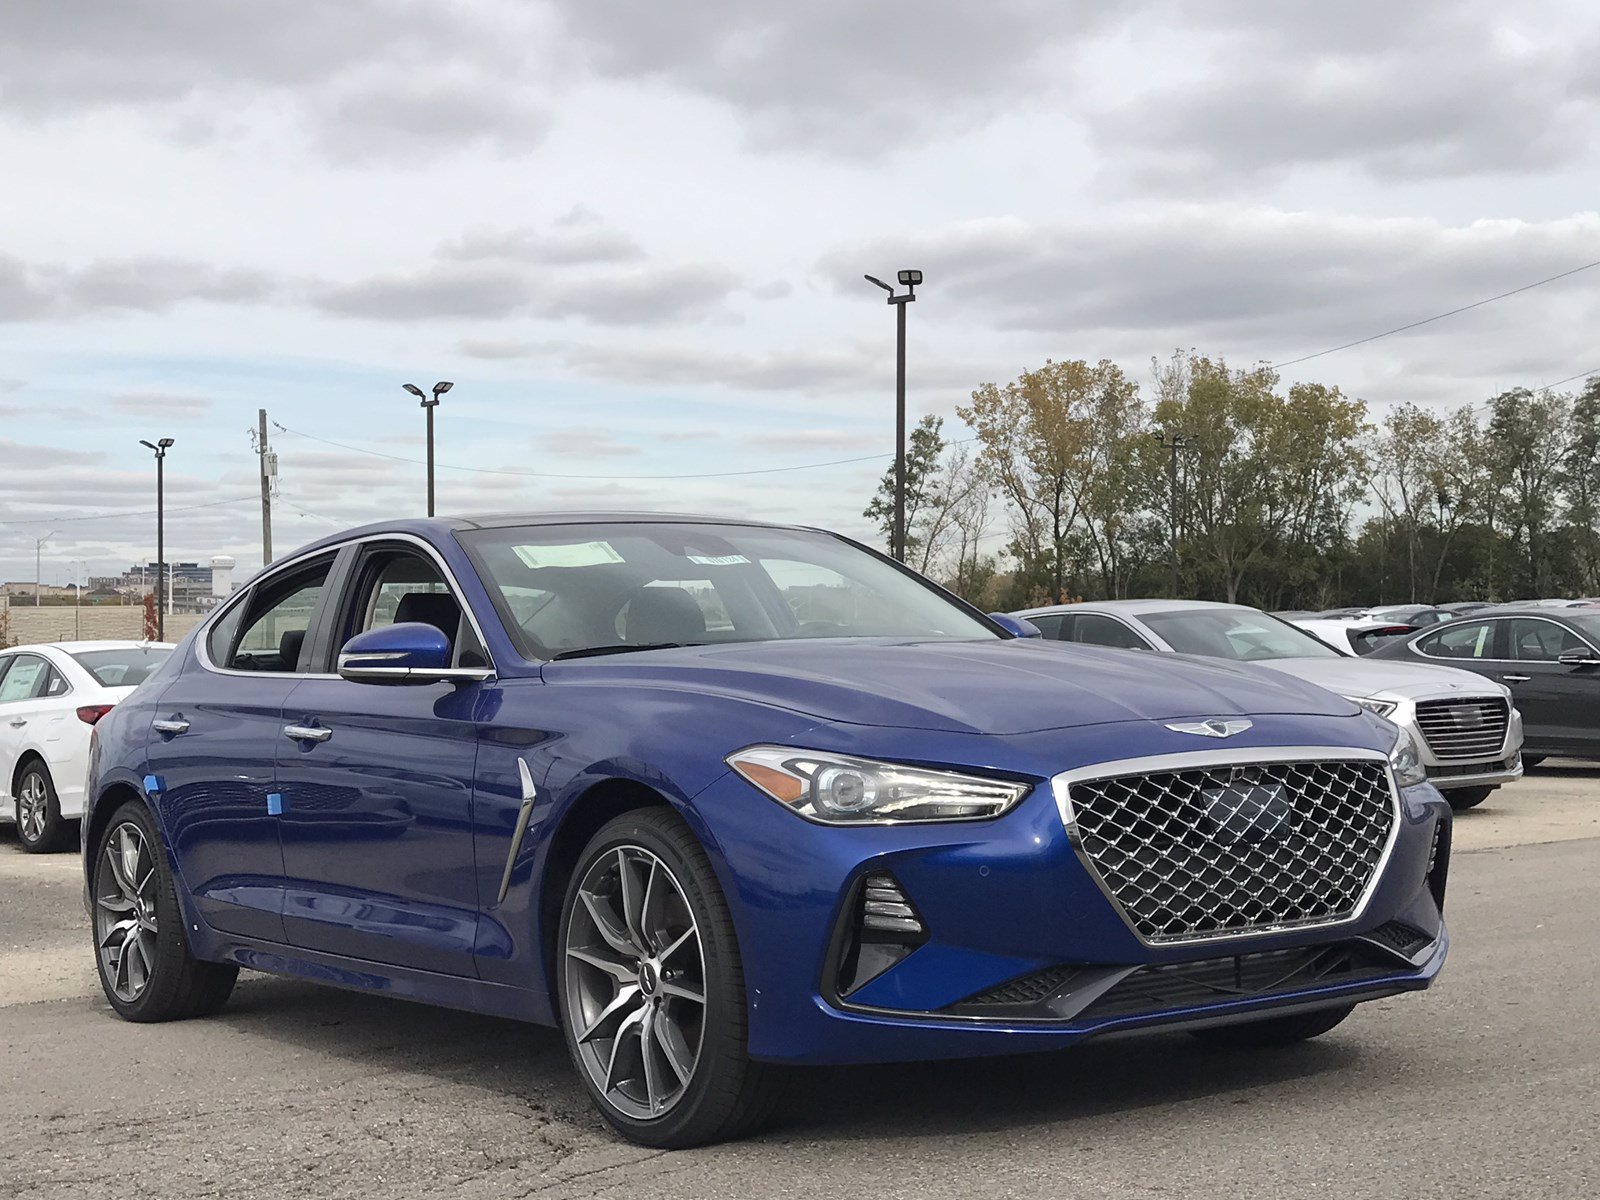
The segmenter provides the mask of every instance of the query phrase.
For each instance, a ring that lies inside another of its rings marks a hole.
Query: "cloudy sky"
[[[1297,358],[1600,260],[1600,28],[1584,0],[1569,3],[992,0],[470,0],[249,0],[10,0],[0,66],[0,578],[32,579],[35,539],[46,534],[44,579],[63,581],[74,558],[98,574],[153,553],[153,468],[138,439],[175,436],[168,477],[170,556],[260,558],[251,428],[267,407],[281,460],[278,552],[353,522],[421,511],[423,416],[400,384],[456,381],[438,412],[441,511],[599,506],[752,513],[867,532],[859,513],[892,446],[893,313],[860,275],[919,266],[928,280],[911,312],[911,414],[952,412],[973,388],[1057,357],[1111,357],[1145,380],[1151,356],[1190,346],[1243,363]],[[1600,369],[1600,268],[1410,332],[1285,368],[1285,376],[1334,382],[1379,410],[1403,400],[1443,408]]]

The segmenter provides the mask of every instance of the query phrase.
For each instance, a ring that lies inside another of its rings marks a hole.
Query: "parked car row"
[[[1383,652],[1357,659],[1354,646],[1339,648],[1274,615],[1243,606],[1208,602],[1157,599],[1092,602],[1018,612],[1048,638],[1128,649],[1184,654],[1258,665],[1318,684],[1397,724],[1412,741],[1430,779],[1458,810],[1480,804],[1495,788],[1522,776],[1523,726],[1507,685],[1435,663],[1423,666],[1376,660]]]

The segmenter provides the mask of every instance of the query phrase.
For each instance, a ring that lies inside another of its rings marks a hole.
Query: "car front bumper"
[[[994,1055],[1061,1047],[1092,1037],[1144,1028],[1217,1024],[1364,1000],[1430,986],[1449,947],[1442,911],[1451,819],[1447,803],[1426,784],[1401,792],[1394,839],[1355,918],[1341,923],[1174,944],[1147,945],[1110,902],[1071,844],[1049,786],[1037,787],[1015,810],[994,821],[922,826],[844,828],[810,825],[784,812],[732,775],[713,784],[695,803],[717,828],[718,860],[742,947],[750,1012],[749,1049],[757,1059],[810,1064],[875,1062]],[[925,927],[927,937],[886,970],[840,994],[841,949],[858,909],[862,881],[887,876],[897,884]]]

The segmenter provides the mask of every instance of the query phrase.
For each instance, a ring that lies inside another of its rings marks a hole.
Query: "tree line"
[[[1221,358],[1182,351],[1152,365],[1151,383],[1144,388],[1111,361],[1051,360],[1005,384],[984,383],[957,412],[976,436],[952,444],[941,417],[925,416],[907,439],[906,562],[988,610],[1073,600],[1167,595],[1233,601],[1271,609],[1319,609],[1347,605],[1600,594],[1600,375],[1575,394],[1515,388],[1442,414],[1405,402],[1374,421],[1365,403],[1323,383],[1285,384],[1270,366],[1231,367]],[[865,511],[888,538],[893,519],[894,470],[889,468]]]

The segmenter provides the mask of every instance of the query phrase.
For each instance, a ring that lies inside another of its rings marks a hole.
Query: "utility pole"
[[[906,495],[906,429],[905,406],[906,356],[906,305],[915,300],[914,288],[924,280],[921,270],[900,270],[897,275],[898,282],[907,288],[905,294],[896,296],[892,287],[870,275],[864,275],[865,279],[888,293],[887,303],[897,309],[896,397],[896,451],[894,513],[891,541],[891,556],[902,563],[906,555],[905,505]]]
[[[265,408],[258,410],[257,450],[259,459],[262,528],[263,566],[269,565],[273,561],[271,511],[271,476],[276,474],[276,459],[269,449],[267,427],[267,414]]]
[[[42,566],[42,545],[55,535],[53,531],[36,539],[35,606],[41,606]]]
[[[1187,435],[1181,434],[1168,435],[1165,431],[1152,434],[1168,453],[1167,471],[1169,488],[1169,550],[1170,584],[1172,596],[1177,599],[1180,589],[1179,559],[1177,546],[1178,478],[1178,453],[1187,446],[1189,439]]]

